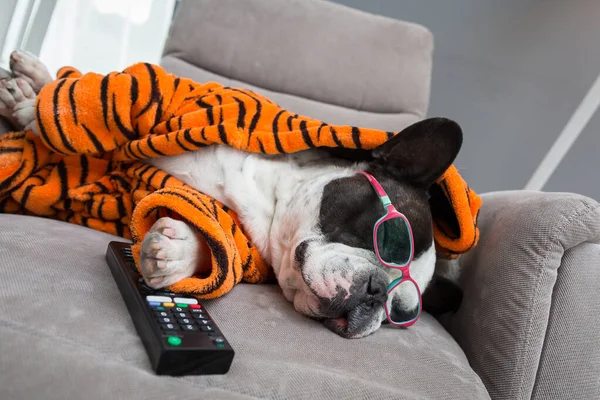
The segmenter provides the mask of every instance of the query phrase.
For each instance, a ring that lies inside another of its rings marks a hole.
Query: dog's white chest
[[[297,200],[298,187],[304,184],[308,179],[323,173],[322,169],[301,167],[292,157],[304,159],[311,158],[310,154],[299,156],[268,156],[239,151],[225,146],[213,145],[200,150],[173,156],[148,159],[147,162],[172,175],[203,193],[212,197],[234,210],[238,215],[250,239],[268,263],[277,265],[279,260],[273,260],[273,253],[279,254],[286,250],[290,237],[278,231],[283,219],[288,221],[283,226],[297,220],[316,220],[321,188],[303,188],[303,192],[315,192],[306,194],[311,204],[300,204]]]

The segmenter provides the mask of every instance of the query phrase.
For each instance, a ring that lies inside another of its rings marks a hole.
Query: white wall
[[[1,48],[1,44],[3,44],[7,33],[11,18],[12,18],[13,12],[18,0],[2,0],[0,3],[0,50]]]
[[[69,65],[86,72],[106,73],[122,69],[131,64],[140,61],[155,63],[159,62],[172,17],[175,1],[171,0],[58,0],[55,11],[50,22],[47,34],[41,49],[40,58],[49,68],[52,75],[62,66]]]
[[[0,66],[7,68],[7,60],[4,56],[4,47],[7,37],[12,17],[18,2],[18,0],[0,0]]]

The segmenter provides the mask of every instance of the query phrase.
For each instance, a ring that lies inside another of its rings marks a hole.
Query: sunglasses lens
[[[419,316],[421,308],[420,301],[420,297],[417,288],[413,282],[405,280],[390,291],[388,296],[392,298],[392,309],[387,309],[390,322],[397,324],[401,324],[415,320]]]
[[[406,222],[403,218],[394,218],[385,221],[378,226],[376,234],[378,251],[381,258],[384,262],[402,266],[407,264],[411,258],[412,246],[409,228]]]

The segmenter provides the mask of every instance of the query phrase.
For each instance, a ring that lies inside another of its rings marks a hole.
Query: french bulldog
[[[321,321],[334,332],[346,338],[358,338],[373,334],[387,319],[385,305],[396,320],[416,311],[419,299],[414,292],[400,289],[388,293],[388,284],[399,276],[399,271],[381,264],[374,250],[373,227],[386,212],[370,182],[357,171],[366,171],[374,177],[386,191],[396,209],[405,215],[411,226],[414,242],[410,272],[422,292],[424,308],[438,314],[455,309],[460,302],[461,292],[450,280],[434,275],[436,260],[428,189],[454,161],[462,145],[462,131],[458,124],[445,118],[429,118],[411,125],[377,148],[344,154],[335,150],[313,149],[288,155],[267,155],[244,152],[225,146],[215,145],[181,155],[148,159],[146,161],[221,202],[236,212],[250,239],[266,262],[272,266],[284,296],[300,314]],[[166,287],[182,279],[210,270],[210,254],[204,238],[183,221],[161,217],[144,238],[141,255],[141,268],[146,283],[155,289]],[[11,74],[0,82],[0,115],[7,117],[16,127],[36,130],[34,103],[35,95],[51,78],[43,64],[30,53],[14,52],[11,56]]]

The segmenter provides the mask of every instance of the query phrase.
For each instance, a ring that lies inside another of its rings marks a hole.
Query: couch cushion
[[[351,125],[389,131],[399,131],[421,119],[418,115],[407,113],[380,113],[369,111],[349,109],[341,106],[304,98],[291,94],[278,92],[263,88],[244,82],[213,73],[174,56],[168,55],[162,58],[161,64],[168,72],[173,73],[181,77],[189,78],[197,82],[217,82],[228,86],[245,88],[264,95],[286,109],[297,114],[315,118],[330,124],[339,125]]]
[[[175,74],[186,75],[201,82],[213,80],[231,85],[253,88],[269,97],[291,111],[336,124],[348,124],[394,131],[398,131],[425,115],[428,107],[432,64],[433,36],[424,26],[366,13],[331,2],[318,0],[243,0],[183,0],[178,7],[164,52],[163,66]],[[190,75],[185,65],[176,63],[175,58],[206,73]],[[321,111],[317,104],[326,104]]]
[[[243,0],[183,0],[178,7],[165,49],[165,54],[173,54],[206,70],[265,88],[355,109],[380,112],[407,112],[423,116],[428,103],[433,44],[432,34],[424,26],[367,13],[331,2],[318,0]]]
[[[201,396],[212,399],[285,398],[467,398],[471,399],[488,398],[482,382],[470,367],[462,351],[435,319],[428,315],[408,330],[385,328],[366,338],[355,340],[342,339],[319,324],[296,313],[274,285],[239,285],[223,298],[204,302],[237,352],[229,374],[221,376],[160,377],[153,374],[147,356],[104,259],[107,243],[118,238],[82,227],[40,218],[10,215],[0,216],[0,292],[0,384],[4,398],[19,399],[46,398],[55,399],[88,398],[197,398]]]

